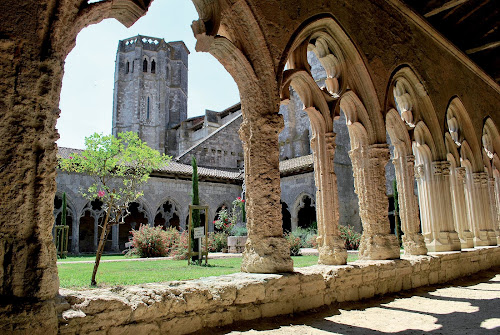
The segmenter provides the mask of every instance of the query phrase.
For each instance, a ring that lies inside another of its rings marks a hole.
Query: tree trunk
[[[109,231],[108,227],[109,228],[108,224],[111,208],[112,207],[109,207],[104,221],[100,239],[99,242],[96,254],[96,258],[92,276],[91,281],[91,286],[96,286],[96,281],[95,279],[96,275],[100,262],[101,257],[104,250],[105,242],[107,238]]]

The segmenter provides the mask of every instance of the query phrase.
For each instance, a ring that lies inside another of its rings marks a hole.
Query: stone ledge
[[[60,304],[59,333],[64,334],[99,332],[110,334],[185,334],[204,328],[226,325],[234,322],[293,313],[312,309],[338,302],[354,301],[437,283],[442,283],[500,265],[500,247],[485,247],[459,252],[432,253],[427,256],[403,257],[399,260],[379,261],[358,261],[341,266],[318,265],[302,268],[296,268],[293,274],[258,274],[238,273],[226,276],[202,278],[197,280],[147,284],[116,288],[76,291],[60,289],[64,302]]]

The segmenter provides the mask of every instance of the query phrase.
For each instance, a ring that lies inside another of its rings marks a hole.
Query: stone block
[[[158,321],[160,324],[160,330],[161,334],[177,335],[186,334],[194,332],[202,328],[202,324],[201,317],[197,315],[191,315],[185,316],[178,316],[172,319],[166,320],[162,320]]]
[[[367,299],[373,297],[375,294],[375,287],[372,285],[364,285],[359,287],[359,299]]]
[[[261,316],[264,317],[270,317],[279,315],[292,314],[294,310],[294,306],[293,301],[288,300],[284,301],[272,302],[265,303],[261,305],[260,304]]]
[[[294,312],[299,312],[308,310],[320,307],[324,305],[325,305],[324,299],[324,295],[322,294],[318,294],[316,295],[308,296],[303,298],[297,299],[296,298],[293,302],[294,307],[293,308]]]
[[[107,332],[108,335],[126,335],[149,334],[153,335],[156,334],[160,334],[160,329],[157,324],[153,323],[143,323],[139,324],[130,324],[123,326],[110,328]]]
[[[232,311],[224,310],[218,310],[214,312],[210,312],[206,314],[201,316],[203,329],[204,328],[217,327],[233,323],[233,313]]]
[[[242,304],[253,303],[265,300],[266,296],[266,289],[262,283],[253,283],[251,284],[244,285],[239,288],[236,293],[235,304]]]
[[[257,319],[262,317],[261,308],[260,306],[250,305],[238,307],[233,311],[233,318],[235,321],[244,320],[244,321]]]

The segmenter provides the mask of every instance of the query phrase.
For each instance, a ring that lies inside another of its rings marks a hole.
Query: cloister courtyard
[[[221,204],[239,198],[247,234],[240,258],[216,260],[199,275],[171,278],[166,273],[189,272],[193,265],[171,269],[176,260],[123,260],[121,267],[141,265],[128,272],[150,271],[151,280],[116,282],[91,287],[69,282],[90,265],[59,262],[52,232],[61,207],[54,203],[75,184],[91,184],[78,170],[60,174],[61,160],[77,157],[56,145],[59,102],[65,61],[82,29],[112,17],[129,28],[150,9],[151,0],[54,1],[8,0],[0,3],[0,218],[0,334],[185,334],[199,332],[290,334],[461,333],[498,333],[500,243],[500,70],[498,66],[498,4],[493,1],[333,0],[313,1],[291,0],[192,0],[198,15],[190,25],[196,40],[195,50],[221,63],[239,88],[240,103],[221,112],[206,111],[204,117],[188,119],[186,113],[188,51],[183,42],[170,42],[140,35],[119,41],[115,75],[116,87],[113,114],[113,136],[131,131],[154,145],[156,152],[174,154],[169,166],[152,171],[153,178],[141,202],[134,203],[136,215],[144,220],[126,224],[185,230],[191,220],[188,179],[195,175],[196,167],[185,163],[193,155],[199,159],[205,203],[214,202],[205,212],[204,222],[220,220]],[[79,201],[74,195],[72,233],[72,248],[78,256],[80,223],[88,224],[84,246],[92,253],[100,240],[116,252],[127,248],[129,229],[112,228],[98,235],[102,206],[95,201]],[[291,256],[292,240],[283,232],[299,228],[299,212],[305,208],[315,215],[314,256]],[[348,250],[341,224],[350,205],[355,210],[360,236],[355,260]],[[220,130],[231,128],[242,144],[225,150],[213,148],[214,143],[236,143]],[[285,177],[296,191],[308,175],[308,192],[296,192],[287,205]],[[346,180],[352,185],[349,203],[342,196]],[[299,116],[307,120],[308,128],[292,127]],[[107,193],[95,188],[96,195],[103,200]],[[212,162],[237,166],[213,168]],[[400,231],[393,223],[397,207]],[[101,268],[112,267],[105,257]],[[279,106],[288,106],[287,117]],[[342,154],[349,163],[337,161]]]

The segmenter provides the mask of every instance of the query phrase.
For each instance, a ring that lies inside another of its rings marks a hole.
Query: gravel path
[[[306,313],[296,316],[273,318],[215,329],[207,330],[196,334],[206,334],[287,335],[291,334],[310,335],[341,334],[366,334],[370,335],[385,333],[412,334],[447,334],[451,335],[474,334],[500,334],[500,267],[494,271],[486,271],[471,277],[454,281],[446,285],[432,286],[383,297],[355,303],[346,303],[318,311],[314,313]]]

